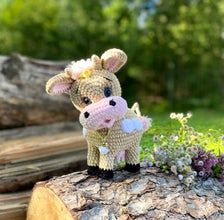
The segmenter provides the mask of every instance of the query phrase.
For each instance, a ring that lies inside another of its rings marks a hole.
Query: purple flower
[[[207,170],[211,169],[212,167],[213,166],[218,163],[218,159],[215,155],[213,158],[209,158],[205,161],[204,168]]]
[[[200,160],[199,162],[198,160],[198,166],[203,166],[204,164],[204,162]]]
[[[201,178],[202,177],[205,175],[205,172],[203,171],[199,171],[198,174]]]
[[[150,160],[148,163],[148,167],[152,167],[153,165],[153,164]]]
[[[219,162],[219,158],[218,160],[217,156],[210,152],[206,152],[204,149],[200,148],[198,148],[198,150],[197,155],[192,158],[192,165],[193,169],[197,172],[200,177],[202,177],[206,178],[213,175],[213,171],[212,168]]]

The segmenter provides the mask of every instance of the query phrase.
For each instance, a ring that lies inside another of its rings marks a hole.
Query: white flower
[[[187,118],[191,118],[192,117],[192,113],[190,112],[187,113]]]
[[[178,178],[180,181],[183,180],[183,175],[179,174],[178,177]]]
[[[203,166],[204,164],[204,162],[200,160],[199,162],[198,160],[198,166]]]
[[[177,115],[175,114],[177,113],[171,113],[170,116],[171,119],[175,119]]]
[[[172,165],[170,169],[171,169],[172,172],[176,175],[177,175],[177,167],[174,165]]]
[[[191,165],[190,164],[192,163],[192,159],[191,158],[187,158],[186,160],[187,164]]]
[[[155,142],[159,140],[159,137],[156,135],[154,135],[153,138],[153,142]]]
[[[182,119],[184,115],[182,114],[184,113],[178,113],[177,115],[176,113],[176,118],[180,120]]]
[[[148,147],[144,149],[144,152],[148,153],[150,151],[149,147]]]
[[[184,165],[182,161],[180,160],[179,160],[176,162],[177,166],[178,167],[182,167]]]
[[[193,181],[193,179],[191,177],[187,177],[185,180],[185,183],[188,187]]]
[[[173,135],[170,136],[170,139],[174,141],[177,141],[178,140],[178,136],[173,134]]]
[[[148,167],[152,167],[153,165],[153,164],[150,160],[148,163]]]
[[[201,171],[197,174],[202,177],[203,177],[205,173],[203,172],[205,171]]]
[[[64,71],[69,75],[70,75],[72,79],[77,80],[75,79],[79,78],[80,74],[85,71],[88,70],[92,69],[93,68],[93,64],[90,59],[85,60],[83,59],[81,60],[74,62],[76,61],[74,61],[66,67]]]
[[[178,140],[178,136],[176,136],[178,135],[174,136],[173,140],[176,141]]]
[[[195,171],[193,171],[192,174],[195,178],[197,176],[197,172]]]
[[[144,162],[140,162],[140,167],[145,168],[147,167],[147,162],[143,161]]]
[[[99,148],[100,154],[105,154],[109,153],[109,148],[105,146],[100,146]]]

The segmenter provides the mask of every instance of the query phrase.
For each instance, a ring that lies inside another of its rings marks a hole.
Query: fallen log
[[[76,121],[74,122],[60,122],[43,125],[31,126],[24,127],[18,128],[9,129],[1,130],[0,132],[0,150],[2,145],[1,144],[5,142],[6,141],[24,138],[28,137],[32,137],[42,135],[48,135],[59,134],[64,132],[73,131],[81,131],[81,125]]]
[[[26,212],[28,204],[29,199],[30,199],[31,192],[30,190],[28,191],[16,192],[12,193],[0,194],[0,220],[25,220],[26,218]]]
[[[56,73],[58,73],[62,71],[68,62],[56,62],[39,60],[26,57],[19,55],[14,55],[9,57],[5,56],[0,56],[0,129],[30,125],[44,124],[61,121],[67,121],[77,119],[78,113],[72,105],[68,97],[64,96],[57,97],[49,96],[45,91],[45,85],[48,79]]]
[[[0,146],[0,192],[5,192],[26,189],[33,186],[38,181],[45,180],[57,175],[61,175],[75,171],[85,169],[86,165],[86,142],[80,131],[70,131],[59,133],[50,133],[45,130],[48,133],[25,137],[13,140],[4,141]],[[21,130],[25,130],[27,131],[21,133],[30,133],[25,129],[21,128]],[[44,128],[48,128],[48,126],[44,126]]]
[[[41,182],[37,183],[33,190],[27,213],[27,220],[58,220],[62,219],[71,220],[78,219],[83,220],[87,219],[96,220],[112,219],[125,220],[136,219],[140,220],[147,219],[177,219],[181,220],[186,219],[224,219],[224,189],[220,186],[219,190],[212,185],[209,189],[204,187],[204,182],[198,181],[195,187],[189,189],[185,187],[173,176],[162,173],[157,168],[141,169],[141,174],[132,175],[124,171],[115,172],[115,177],[113,181],[102,180],[96,177],[91,177],[86,174],[86,171],[78,172],[55,178],[45,182]]]

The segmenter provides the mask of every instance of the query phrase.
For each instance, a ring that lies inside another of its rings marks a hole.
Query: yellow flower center
[[[79,75],[78,79],[79,78],[80,79],[84,79],[89,78],[92,74],[92,70],[90,69],[88,69],[84,71]]]

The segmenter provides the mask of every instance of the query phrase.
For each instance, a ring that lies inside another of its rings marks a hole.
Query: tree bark
[[[14,129],[3,132],[5,135],[4,141],[0,146],[0,192],[6,192],[30,188],[38,181],[48,179],[56,175],[61,175],[75,171],[85,169],[86,165],[86,142],[80,131],[71,131],[72,128],[76,127],[65,123],[60,123],[58,124],[27,128]],[[10,131],[12,136],[20,134],[20,138],[12,140],[10,137]]]
[[[205,189],[202,182],[198,181],[195,187],[189,189],[185,187],[173,176],[162,173],[156,168],[141,169],[141,174],[131,174],[124,171],[116,171],[114,181],[103,180],[95,177],[91,177],[86,174],[86,171],[73,173],[46,181],[37,183],[32,194],[28,209],[27,220],[35,220],[39,219],[44,220],[57,220],[61,219],[72,220],[77,219],[86,220],[117,219],[121,220],[136,219],[140,220],[147,219],[224,219],[224,209],[223,205],[224,201],[223,187],[218,192],[213,186],[209,189]]]
[[[14,55],[9,57],[5,56],[0,56],[0,129],[15,127],[21,127],[27,125],[47,124],[48,123],[60,121],[65,121],[77,119],[78,113],[75,109],[67,96],[58,96],[56,97],[48,95],[45,91],[45,85],[48,79],[57,73],[61,72],[68,62],[55,62],[32,59],[30,58],[18,55]]]

